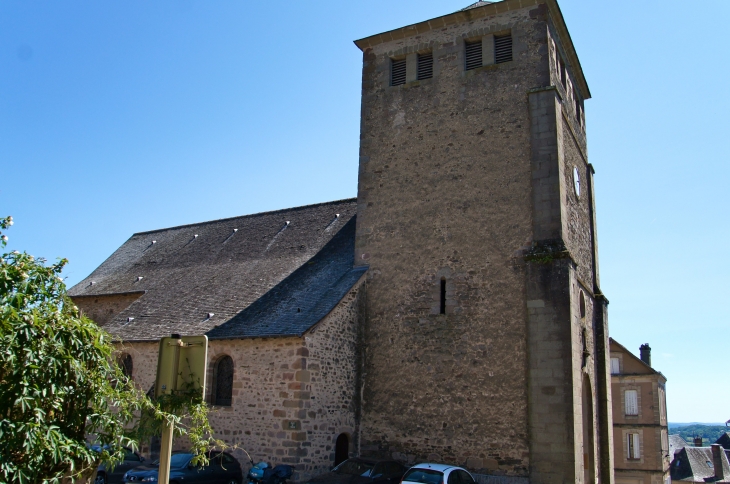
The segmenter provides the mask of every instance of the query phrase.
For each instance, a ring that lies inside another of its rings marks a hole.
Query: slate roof
[[[367,268],[353,268],[356,199],[338,201],[207,222],[135,234],[84,280],[68,291],[72,298],[130,293],[143,294],[104,327],[117,338],[128,341],[153,341],[173,333],[185,335],[208,334],[212,338],[233,338],[300,335],[326,315],[353,286]]]
[[[679,480],[689,482],[730,482],[730,464],[727,457],[724,452],[722,454],[724,477],[722,481],[715,481],[715,469],[708,464],[708,462],[714,466],[712,451],[711,447],[688,447],[681,450],[677,456],[677,460],[680,462],[680,466],[673,466],[672,473],[672,480]]]
[[[688,445],[684,439],[678,434],[674,434],[669,436],[669,441],[670,455],[672,459],[676,452],[682,449]]]
[[[730,450],[730,432],[724,432],[718,439],[715,443],[716,443],[722,446],[725,450]]]

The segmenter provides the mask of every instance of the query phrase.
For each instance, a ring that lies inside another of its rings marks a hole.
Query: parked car
[[[95,484],[121,484],[123,481],[123,475],[129,470],[143,464],[144,458],[135,452],[128,448],[124,448],[124,460],[112,468],[107,468],[107,466],[102,464],[98,469]],[[101,446],[91,446],[92,449],[98,452],[101,452]]]
[[[200,483],[211,484],[241,484],[243,475],[241,467],[237,460],[229,454],[224,452],[212,452],[209,457],[209,465],[203,466],[192,464],[193,454],[182,452],[172,453],[170,465],[170,484],[196,484]],[[126,472],[123,478],[123,483],[157,482],[159,474],[159,459],[150,465],[143,465]]]
[[[307,482],[311,484],[398,484],[406,469],[406,468],[396,461],[381,461],[356,458],[352,458],[344,461],[327,473],[316,476]]]
[[[404,484],[408,483],[417,484],[475,484],[475,481],[471,474],[463,468],[441,464],[423,463],[411,467],[404,475],[401,482]]]

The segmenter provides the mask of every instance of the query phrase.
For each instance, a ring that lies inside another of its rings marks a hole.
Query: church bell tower
[[[356,41],[363,54],[362,104],[355,264],[369,266],[364,307],[363,338],[362,410],[358,441],[358,453],[413,462],[432,461],[464,466],[474,473],[522,484],[613,481],[606,300],[599,287],[592,167],[587,158],[584,101],[591,97],[560,9],[554,0],[506,0],[499,2],[480,1],[461,11]]]

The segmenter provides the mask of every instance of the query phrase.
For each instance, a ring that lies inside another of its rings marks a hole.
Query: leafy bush
[[[46,266],[46,261],[18,251],[2,254],[0,261],[0,404],[0,483],[58,483],[91,476],[100,463],[111,465],[123,459],[123,446],[136,448],[140,442],[159,432],[164,420],[173,422],[179,433],[187,433],[194,452],[204,461],[204,452],[219,441],[213,441],[201,392],[184,396],[166,404],[151,400],[125,376],[115,360],[115,349],[110,335],[82,315],[67,295],[61,272],[67,261],[63,259]],[[12,217],[0,219],[0,244],[5,248],[8,238],[1,232],[13,224]],[[91,449],[91,444],[102,444],[102,453]]]

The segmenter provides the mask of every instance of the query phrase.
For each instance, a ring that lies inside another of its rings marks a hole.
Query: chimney
[[[693,440],[694,442],[694,446],[697,447],[702,447],[703,442],[703,438],[700,436],[695,436]]]
[[[724,450],[721,445],[717,444],[712,444],[711,448],[712,448],[713,463],[714,465],[715,477],[718,482],[724,479],[723,456]]]
[[[640,359],[649,366],[651,367],[651,349],[648,343],[640,346]]]

